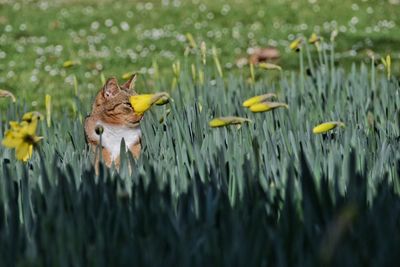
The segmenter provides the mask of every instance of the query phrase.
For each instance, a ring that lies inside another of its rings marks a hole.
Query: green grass
[[[120,77],[123,73],[135,71],[142,73],[138,88],[140,92],[160,90],[155,86],[153,62],[157,62],[162,76],[165,81],[171,82],[171,64],[177,60],[183,60],[186,44],[185,33],[191,33],[198,42],[204,40],[210,49],[213,45],[218,48],[223,67],[227,71],[247,75],[247,68],[241,70],[237,68],[235,62],[239,58],[247,55],[246,49],[257,46],[277,46],[282,56],[278,63],[285,69],[298,69],[297,59],[287,49],[289,42],[297,35],[309,36],[314,31],[329,39],[330,33],[336,28],[340,31],[337,41],[338,63],[349,67],[351,62],[369,61],[365,51],[371,49],[382,55],[390,52],[395,59],[400,58],[394,46],[400,41],[399,20],[396,12],[398,5],[388,3],[391,1],[283,1],[195,1],[154,1],[134,3],[109,1],[84,1],[6,1],[1,5],[0,14],[1,43],[0,80],[0,88],[10,90],[19,98],[42,109],[46,93],[53,95],[56,112],[69,107],[73,94],[73,74],[77,77],[79,84],[79,98],[88,102],[100,87],[99,78],[100,74]],[[82,64],[71,69],[64,69],[62,65],[65,60],[77,60]],[[399,64],[394,59],[394,74],[399,72]]]
[[[316,61],[313,77],[305,75],[305,69],[284,74],[276,81],[261,80],[249,85],[245,77],[225,73],[226,80],[219,78],[212,62],[205,66],[196,63],[201,57],[197,54],[191,58],[198,69],[205,69],[205,84],[191,78],[190,61],[185,62],[176,87],[171,93],[174,100],[169,106],[155,108],[147,114],[142,124],[143,136],[143,153],[137,162],[128,154],[122,153],[120,172],[101,168],[99,176],[95,176],[89,153],[84,141],[82,119],[91,105],[75,97],[77,111],[72,117],[66,114],[53,120],[50,128],[42,121],[39,132],[44,138],[28,164],[17,162],[12,151],[0,146],[0,265],[11,266],[107,266],[158,265],[230,266],[234,265],[291,266],[383,266],[395,262],[399,245],[400,173],[400,93],[399,80],[378,73],[374,65],[355,65],[347,72],[328,61]],[[253,114],[241,106],[243,99],[266,92],[278,92],[278,100],[289,104],[289,109],[278,109],[267,113]],[[209,128],[208,122],[212,117],[235,115],[251,118],[253,122],[240,127]],[[18,103],[9,105],[0,118],[0,140],[8,126],[2,122],[20,118],[23,112],[31,108]],[[322,121],[342,120],[347,126],[324,135],[312,135],[312,127]],[[172,112],[159,124],[159,120],[168,107]],[[164,80],[157,80],[155,87],[165,89]],[[128,165],[134,170],[130,175]]]

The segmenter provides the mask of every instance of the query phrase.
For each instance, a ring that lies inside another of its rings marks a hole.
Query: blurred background
[[[380,58],[390,53],[394,62],[399,58],[398,45],[400,41],[399,14],[400,0],[285,0],[263,1],[259,0],[201,1],[197,0],[185,1],[173,0],[151,1],[65,0],[54,1],[26,0],[20,1],[0,0],[0,88],[11,91],[16,97],[25,99],[28,105],[44,107],[44,94],[52,94],[55,112],[62,106],[70,108],[66,103],[74,94],[74,84],[78,86],[79,98],[90,100],[101,85],[101,73],[106,77],[115,76],[122,79],[132,72],[140,72],[138,92],[159,90],[153,81],[155,73],[168,82],[172,71],[171,65],[178,60],[183,62],[185,57],[190,56],[189,46],[205,41],[207,48],[216,47],[225,70],[240,74],[248,75],[246,65],[250,60],[269,59],[290,71],[298,65],[298,59],[287,46],[298,36],[308,37],[314,32],[328,41],[332,32],[336,30],[336,58],[344,68],[350,67],[353,62],[370,64],[371,58],[375,58],[377,66],[381,68]],[[267,56],[263,59],[258,48],[269,48]],[[393,70],[395,76],[398,72],[399,66],[394,63]]]

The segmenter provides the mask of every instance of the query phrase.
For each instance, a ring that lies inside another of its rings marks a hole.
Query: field
[[[28,162],[19,161],[13,150],[0,145],[0,266],[345,266],[394,266],[399,262],[400,232],[400,112],[399,55],[395,44],[400,36],[395,1],[319,1],[275,1],[263,10],[263,1],[196,2],[164,1],[132,4],[112,1],[41,1],[1,2],[0,27],[4,30],[0,38],[0,87],[13,93],[17,99],[0,98],[0,140],[6,139],[6,131],[27,112],[35,110],[44,114],[38,125],[37,135],[42,137]],[[107,77],[114,75],[120,80],[133,71],[139,72],[138,93],[168,91],[173,99],[166,105],[152,108],[141,123],[143,134],[141,157],[135,160],[129,153],[121,153],[121,165],[119,171],[101,166],[97,176],[84,136],[83,120],[90,111],[92,98]],[[255,65],[236,66],[236,59],[246,56],[248,47],[276,45],[282,55],[272,68]],[[255,114],[241,105],[247,98],[275,92],[277,101],[289,106]],[[241,124],[215,128],[208,126],[211,119],[225,116],[237,116],[251,120]],[[336,120],[346,125],[321,134],[313,134],[314,125]],[[298,36],[305,36],[297,53],[288,47]],[[316,44],[307,43],[308,38],[314,30],[323,39]],[[201,41],[205,41],[206,49],[201,50]]]
[[[248,75],[247,69],[236,68],[236,60],[247,56],[247,51],[255,47],[276,46],[282,55],[279,63],[286,71],[298,68],[298,63],[288,49],[289,43],[299,35],[310,36],[313,31],[328,40],[332,31],[338,30],[336,62],[348,68],[355,62],[369,62],[368,50],[376,52],[378,58],[389,53],[395,58],[399,58],[399,51],[394,49],[400,41],[399,18],[397,10],[399,6],[396,0],[384,1],[355,1],[341,0],[339,5],[336,1],[317,1],[295,0],[263,1],[257,0],[250,2],[238,0],[226,1],[183,1],[173,0],[141,2],[94,0],[77,1],[69,0],[45,1],[3,1],[0,10],[0,25],[2,32],[0,43],[0,88],[13,91],[15,95],[33,106],[44,108],[43,96],[47,93],[53,96],[56,113],[62,108],[72,110],[69,101],[74,94],[74,75],[79,83],[79,98],[89,100],[100,87],[100,75],[122,77],[125,72],[140,72],[139,88],[145,92],[158,91],[153,82],[155,72],[160,71],[162,79],[171,84],[171,65],[178,60],[184,60],[184,50],[189,45],[185,35],[190,32],[197,42],[205,41],[209,47],[215,46],[221,58],[221,63],[228,72],[244,76]],[[62,68],[65,61],[81,63],[69,69]],[[393,67],[398,73],[400,66],[395,60]]]

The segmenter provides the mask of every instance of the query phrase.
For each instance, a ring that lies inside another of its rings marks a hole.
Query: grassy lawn
[[[400,19],[396,11],[400,6],[394,1],[305,1],[301,0],[293,1],[209,1],[153,1],[145,2],[99,1],[86,0],[80,1],[3,1],[0,10],[0,88],[10,90],[19,98],[25,99],[28,104],[43,109],[44,94],[52,94],[56,112],[62,107],[70,109],[69,102],[74,94],[74,75],[79,84],[79,97],[83,100],[90,100],[100,86],[100,75],[121,77],[124,73],[134,71],[142,73],[139,83],[139,91],[157,91],[153,81],[154,63],[158,66],[159,72],[165,81],[171,82],[171,64],[178,60],[184,61],[184,50],[189,45],[185,35],[190,32],[198,43],[204,40],[209,48],[216,46],[224,69],[230,73],[237,73],[248,76],[248,68],[237,72],[236,60],[247,55],[248,49],[254,47],[276,46],[282,55],[278,63],[286,69],[295,69],[298,65],[297,57],[288,51],[288,43],[298,35],[309,36],[313,31],[328,39],[333,29],[338,29],[337,50],[341,65],[348,66],[351,62],[369,61],[365,50],[370,49],[382,54],[391,53],[394,59],[398,58],[395,44],[400,42]],[[63,63],[69,60],[81,63],[69,69],[63,68]],[[399,72],[395,61],[394,71]]]

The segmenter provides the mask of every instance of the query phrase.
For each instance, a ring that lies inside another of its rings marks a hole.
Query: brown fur
[[[115,78],[108,79],[103,87],[96,96],[93,104],[91,114],[86,118],[84,127],[85,129],[86,140],[94,153],[100,142],[99,141],[100,136],[96,132],[96,128],[100,125],[107,125],[117,129],[122,126],[129,133],[131,128],[133,133],[139,129],[139,123],[142,118],[142,115],[136,114],[129,100],[130,96],[138,94],[134,90],[134,83],[136,79],[136,75],[133,75],[127,82],[120,86]],[[117,168],[119,167],[119,156],[113,160],[112,157],[111,152],[103,145],[101,149],[102,157],[105,164],[109,167],[114,163]],[[132,144],[128,147],[130,151],[135,158],[139,157],[141,148],[140,139],[139,137],[138,141]],[[98,172],[99,155],[95,155],[95,160],[96,172]],[[101,137],[106,139],[107,135],[104,132]],[[102,139],[102,144],[105,144],[107,140]]]

